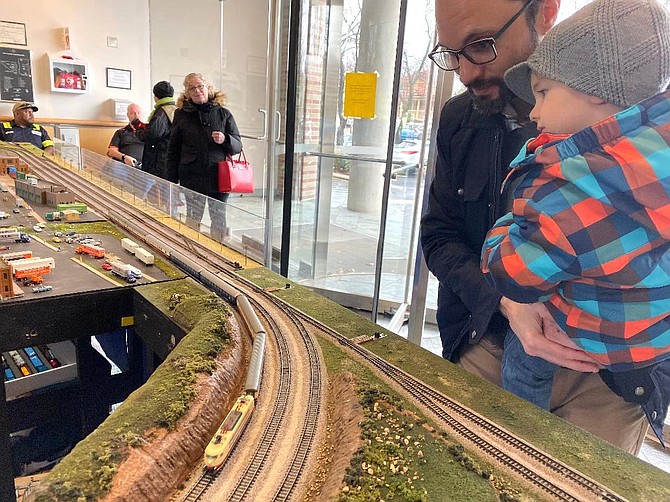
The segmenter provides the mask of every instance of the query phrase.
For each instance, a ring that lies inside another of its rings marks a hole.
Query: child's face
[[[609,115],[602,116],[602,107],[597,104],[592,97],[572,89],[566,85],[531,72],[531,86],[536,102],[530,113],[531,120],[535,121],[540,132],[563,134],[573,134],[598,122]]]

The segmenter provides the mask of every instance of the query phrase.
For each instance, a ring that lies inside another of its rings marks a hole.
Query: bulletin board
[[[33,79],[32,73],[31,52],[27,49],[0,47],[0,101],[25,101],[34,102]]]

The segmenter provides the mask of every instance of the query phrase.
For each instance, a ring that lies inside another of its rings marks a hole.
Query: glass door
[[[230,196],[227,209],[228,225],[233,229],[225,242],[271,268],[347,306],[378,314],[403,313],[411,299],[412,273],[416,251],[418,220],[430,134],[430,106],[433,101],[433,75],[426,55],[434,45],[432,0],[227,0],[214,3],[208,0],[193,0],[186,12],[177,0],[151,1],[152,80],[170,79],[177,89],[186,73],[198,70],[227,95],[228,104],[243,136],[244,152],[254,167],[255,194]],[[168,22],[179,15],[186,28],[176,36]]]
[[[286,103],[286,85],[285,81],[287,58],[289,1],[279,0],[221,0],[221,82],[229,98],[229,107],[234,115],[242,137],[245,155],[254,168],[254,194],[230,194],[227,211],[232,230],[227,243],[269,267],[278,270],[279,251],[276,243],[281,241],[281,199],[277,199],[284,154],[284,122]]]
[[[305,2],[301,6],[295,92],[295,127],[287,276],[345,305],[377,313],[393,313],[410,302],[413,263],[416,250],[419,211],[430,135],[429,116],[432,99],[432,72],[426,56],[434,44],[432,0],[336,0],[329,2]],[[413,34],[402,44],[404,31]]]

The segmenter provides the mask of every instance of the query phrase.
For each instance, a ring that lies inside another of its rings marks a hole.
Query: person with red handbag
[[[226,222],[226,203],[230,193],[219,191],[218,176],[218,163],[242,151],[242,144],[239,132],[233,115],[225,106],[225,97],[223,93],[215,90],[200,73],[189,73],[184,80],[184,91],[178,99],[172,127],[167,164],[167,179],[188,189],[205,195],[220,202],[208,201],[211,222],[211,237],[222,238],[228,234]],[[197,230],[204,212],[204,202],[187,197],[187,217]]]

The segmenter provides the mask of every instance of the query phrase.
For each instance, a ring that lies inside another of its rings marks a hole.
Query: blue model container
[[[48,368],[40,358],[36,352],[32,347],[28,347],[23,349],[26,354],[33,365],[38,372],[42,372],[47,370]]]

